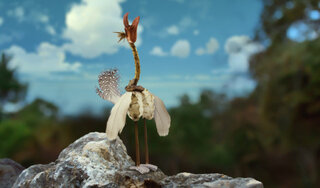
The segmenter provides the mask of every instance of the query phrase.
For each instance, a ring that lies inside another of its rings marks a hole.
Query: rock
[[[0,187],[3,188],[11,188],[14,183],[19,175],[24,169],[24,167],[14,161],[10,159],[0,159]]]
[[[135,164],[127,154],[125,146],[119,138],[113,141],[108,140],[105,133],[101,133],[93,132],[82,137],[70,145],[61,152],[58,158],[55,162],[45,165],[34,165],[23,171],[14,183],[13,187],[59,187],[63,188],[70,187],[223,187],[258,188],[263,187],[262,183],[250,178],[233,178],[220,174],[198,174],[182,173],[172,176],[166,176],[159,168],[155,171],[144,174],[128,169]]]
[[[15,183],[13,187],[48,187],[50,184],[50,187],[118,187],[120,184],[125,186],[134,184],[139,185],[144,183],[144,180],[151,179],[157,181],[162,179],[166,176],[159,170],[158,171],[142,175],[135,171],[129,170],[129,167],[135,164],[127,154],[125,146],[119,138],[113,141],[108,140],[105,133],[89,133],[76,141],[63,150],[56,161],[47,165],[34,165],[23,171]]]
[[[260,182],[252,178],[232,178],[228,176],[221,174],[216,173],[210,174],[194,174],[183,172],[185,173],[180,173],[176,175],[164,178],[160,183],[164,187],[200,187],[221,188],[263,188],[263,184]]]

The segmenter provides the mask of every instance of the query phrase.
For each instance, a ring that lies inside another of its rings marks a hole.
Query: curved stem
[[[140,62],[136,46],[135,47],[134,43],[129,43],[131,48],[132,48],[132,50],[135,62],[135,76],[133,80],[133,85],[137,85],[138,82],[140,77]]]

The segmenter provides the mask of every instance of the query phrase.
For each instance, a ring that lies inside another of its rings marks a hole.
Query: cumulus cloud
[[[166,56],[169,55],[165,52],[164,52],[162,48],[158,46],[155,46],[150,52],[151,55],[160,56]]]
[[[193,33],[195,36],[199,35],[199,30],[194,30]]]
[[[179,33],[179,28],[175,25],[173,25],[167,28],[166,29],[167,33],[170,35],[178,35]]]
[[[235,72],[243,73],[248,72],[249,66],[249,60],[252,55],[256,53],[260,52],[265,49],[264,48],[260,43],[252,41],[248,36],[233,36],[228,39],[227,40],[225,44],[225,50],[228,55],[229,55],[228,62],[230,69],[230,71]]]
[[[194,20],[190,17],[186,16],[187,17],[183,17],[179,23],[179,26],[183,28],[187,28],[189,27],[196,26],[196,21]]]
[[[224,88],[230,97],[241,96],[245,95],[252,91],[256,87],[256,83],[255,80],[254,80],[248,76],[243,75],[241,76],[235,76],[230,78],[224,86]]]
[[[17,20],[21,22],[22,21],[24,20],[25,11],[24,11],[23,7],[19,7],[21,6],[14,8],[16,9],[8,10],[7,13],[8,16],[16,18]]]
[[[7,15],[11,17],[15,18],[20,22],[26,22],[40,25],[44,30],[45,31],[51,35],[55,35],[56,33],[56,32],[52,25],[50,25],[49,20],[49,16],[44,13],[37,11],[32,11],[26,12],[23,7],[16,7],[15,9],[9,10],[7,11]]]
[[[190,44],[188,40],[179,40],[172,46],[171,51],[171,55],[174,56],[181,58],[185,58],[189,55],[191,47]]]
[[[35,23],[39,23],[43,24],[44,28],[44,29],[47,33],[51,35],[55,35],[56,33],[56,32],[53,26],[51,24],[50,26],[49,20],[49,16],[43,13],[39,12],[32,12],[30,16],[30,21],[34,22]]]
[[[231,36],[226,42],[224,47],[226,52],[228,56],[228,67],[220,69],[213,70],[212,73],[218,76],[225,75],[226,79],[224,82],[224,88],[230,97],[239,96],[244,95],[253,90],[256,86],[256,82],[248,75],[249,63],[250,58],[253,54],[258,53],[264,50],[263,45],[250,39],[248,36]]]
[[[171,48],[170,53],[165,52],[160,46],[155,46],[150,52],[151,55],[159,56],[164,57],[162,56],[167,56],[169,55],[181,58],[185,58],[189,56],[191,48],[191,46],[188,40],[178,40],[173,44]]]
[[[123,31],[123,23],[122,18],[123,14],[122,9],[120,5],[121,1],[117,0],[97,0],[93,1],[89,0],[82,0],[81,4],[74,4],[69,11],[66,16],[66,27],[63,33],[63,38],[70,40],[70,43],[65,44],[64,48],[73,54],[81,56],[87,58],[92,58],[97,57],[102,54],[112,54],[117,52],[119,48],[118,39],[114,32],[119,31]],[[138,39],[135,45],[139,45],[141,42],[141,36],[142,28],[139,23],[138,32]],[[127,45],[125,42],[123,45]]]
[[[0,19],[0,26],[3,24],[4,20],[1,16]]]
[[[5,51],[14,56],[10,64],[13,68],[17,67],[21,73],[30,74],[40,76],[47,76],[47,74],[52,72],[71,71],[78,71],[81,66],[79,62],[70,63],[65,61],[65,55],[64,51],[60,48],[56,46],[49,43],[41,43],[37,49],[36,53],[30,53],[26,51],[26,50],[19,46],[14,45]]]
[[[197,56],[198,55],[202,55],[206,53],[206,50],[204,48],[200,47],[198,48],[197,48],[195,52]]]
[[[51,35],[55,35],[56,33],[55,29],[52,27],[54,26],[48,25],[45,27],[45,30]]]
[[[174,24],[161,30],[158,34],[158,36],[163,37],[167,37],[169,35],[177,35],[181,33],[182,31],[186,31],[187,29],[196,25],[196,21],[191,18],[187,16],[185,17],[184,17],[176,24]]]
[[[37,23],[43,23],[45,24],[49,22],[49,16],[43,13],[39,12],[30,12],[32,13],[28,16],[26,17],[29,17],[29,21],[30,20]]]
[[[210,54],[214,54],[219,48],[219,44],[217,40],[215,38],[211,37],[208,42],[207,42],[205,47],[200,47],[194,52],[198,55]]]

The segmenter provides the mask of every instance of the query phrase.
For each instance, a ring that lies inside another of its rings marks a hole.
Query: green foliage
[[[11,59],[10,57],[3,53],[2,53],[0,61],[0,119],[1,121],[1,117],[2,107],[8,102],[18,102],[18,101],[23,99],[25,95],[27,87],[25,84],[20,83],[16,77],[15,72],[17,71],[14,69],[10,69],[9,67],[9,63]]]
[[[0,123],[0,138],[4,139],[0,144],[0,158],[11,156],[17,151],[21,149],[25,146],[24,142],[31,136],[31,129],[28,127],[26,125],[23,121],[19,120],[6,120],[1,122]]]

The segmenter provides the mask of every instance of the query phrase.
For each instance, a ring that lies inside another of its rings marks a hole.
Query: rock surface
[[[166,176],[159,168],[157,171],[144,174],[129,169],[134,163],[127,154],[125,146],[119,138],[113,141],[109,141],[104,133],[93,132],[86,135],[76,141],[61,152],[58,159],[54,162],[46,165],[34,165],[23,171],[16,181],[13,187],[59,187],[63,188],[70,187],[216,187],[227,188],[231,187],[250,188],[263,188],[262,183],[251,178],[233,178],[220,174],[198,174],[182,173],[172,176]]]
[[[0,187],[3,188],[11,188],[15,181],[19,175],[24,169],[24,167],[14,161],[10,159],[0,159]]]

